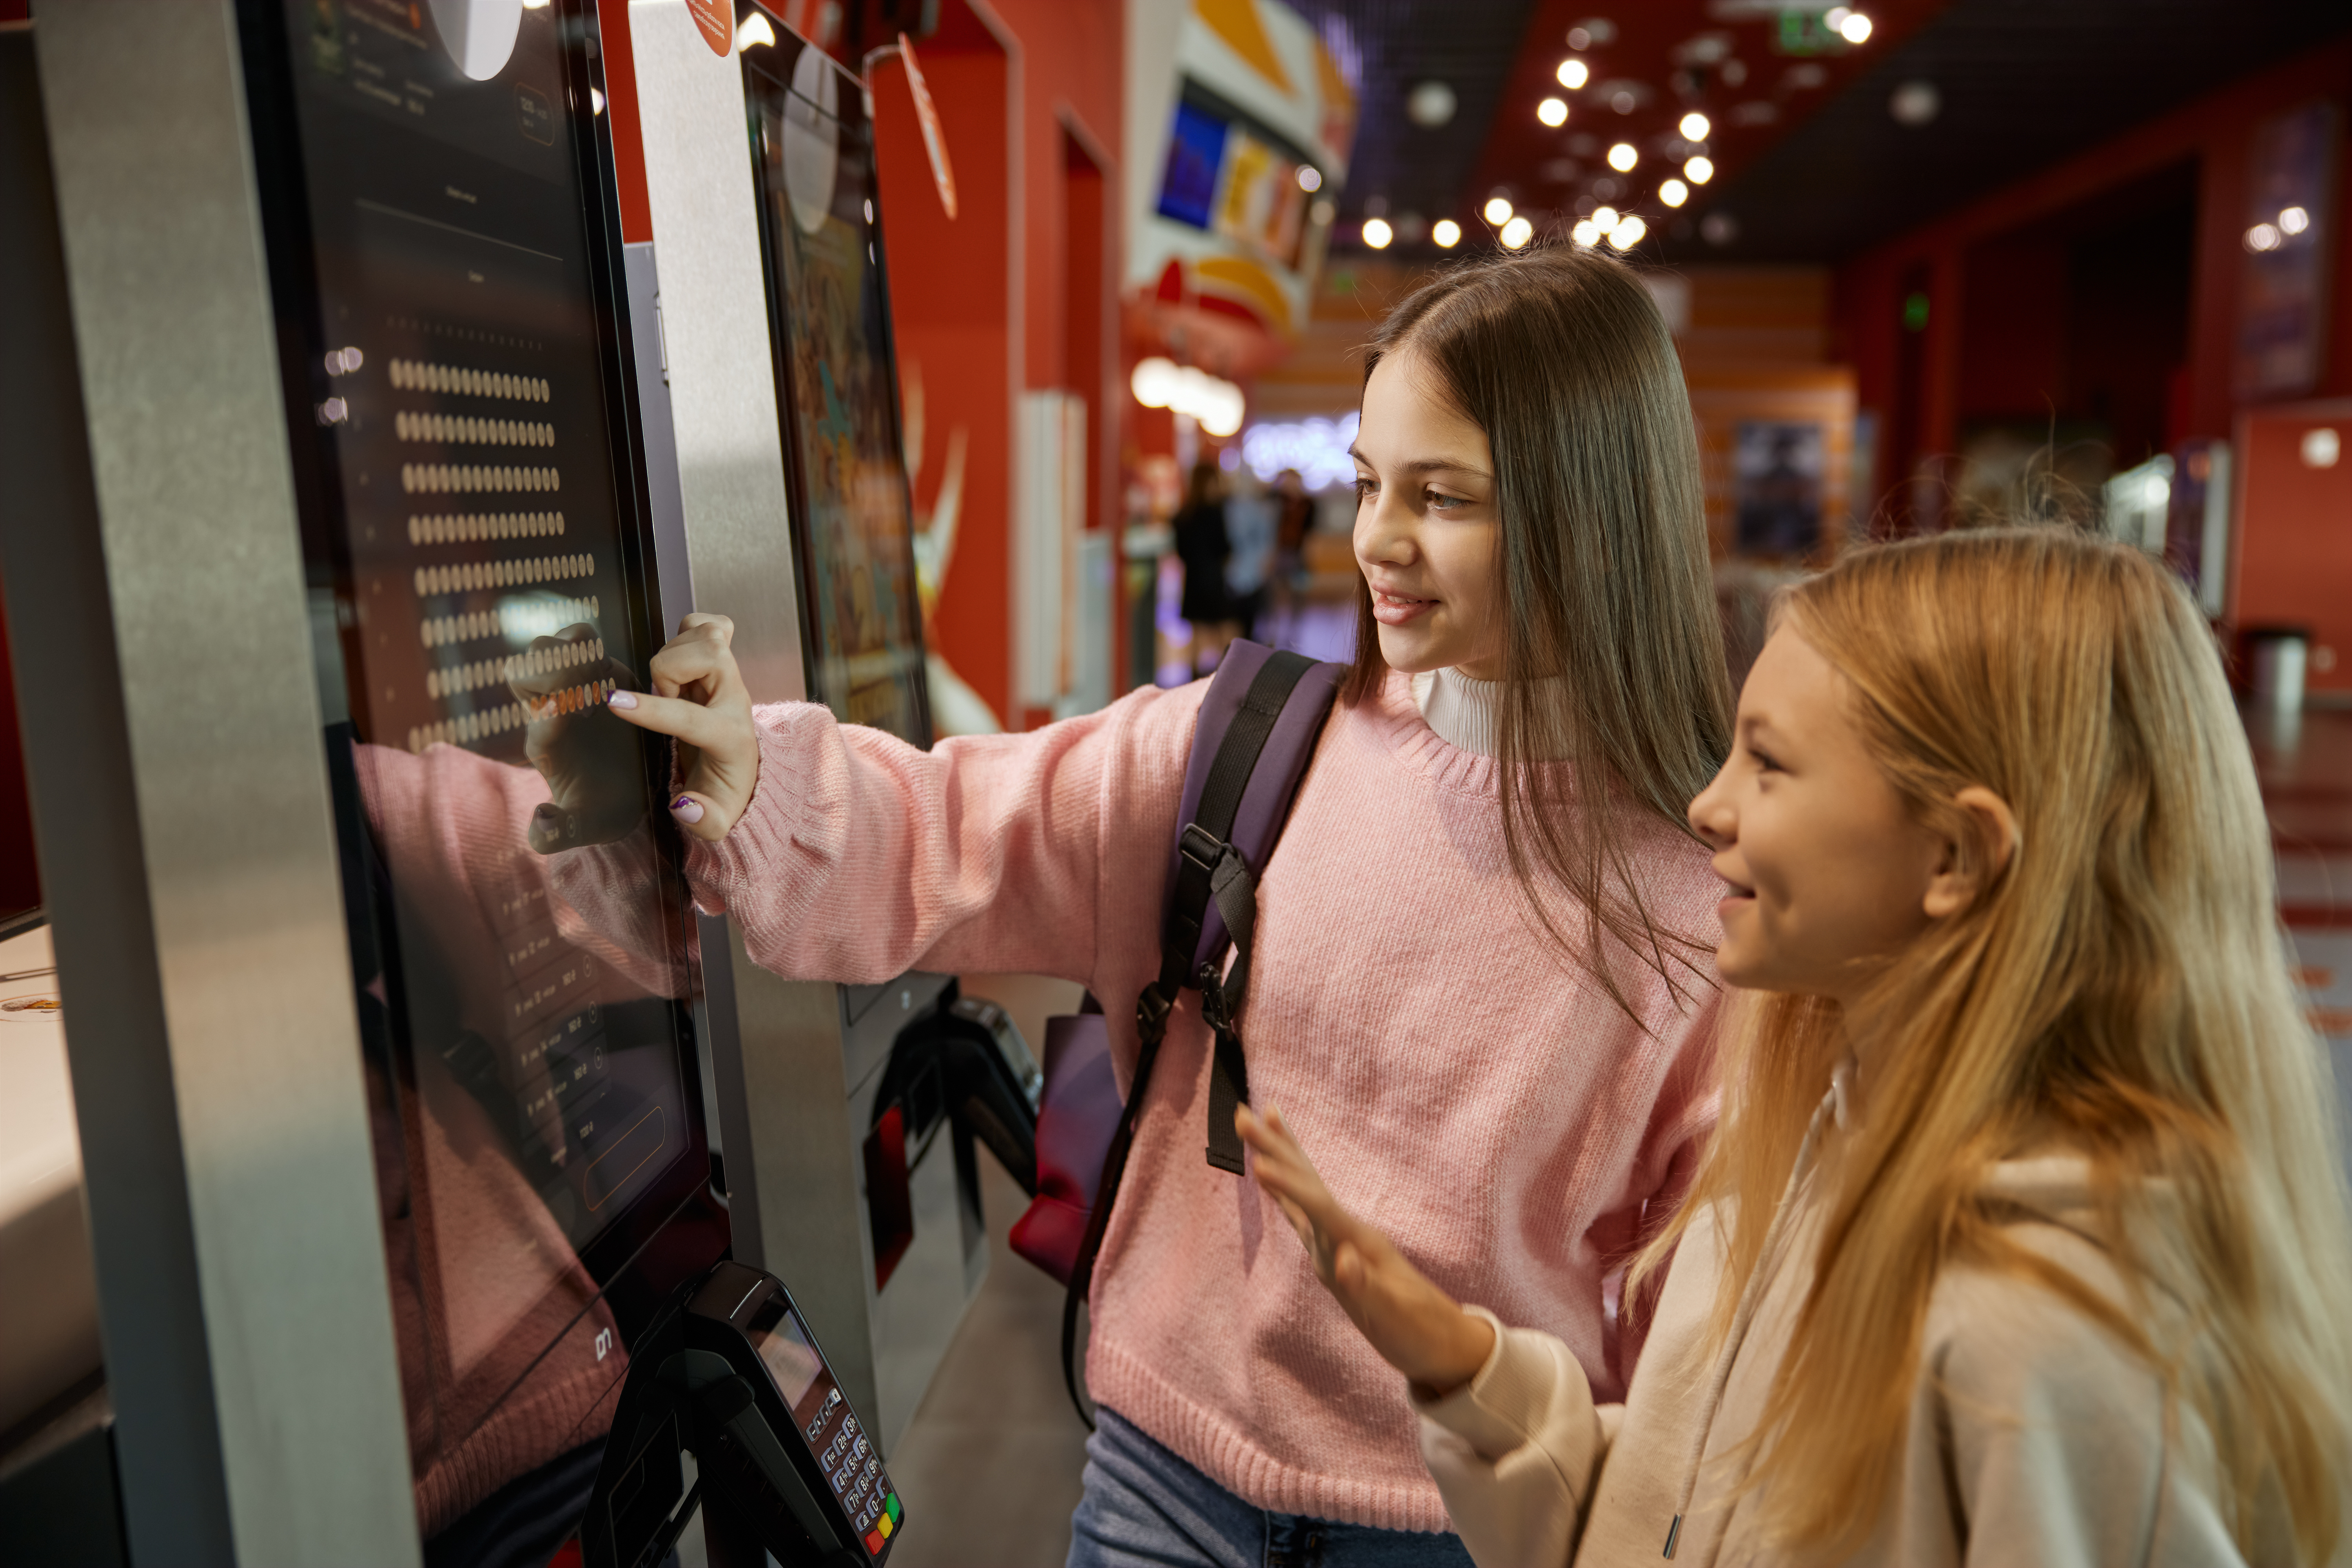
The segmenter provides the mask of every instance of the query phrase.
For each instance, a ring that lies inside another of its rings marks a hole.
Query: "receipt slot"
[[[730,1540],[755,1545],[783,1568],[858,1568],[885,1562],[906,1515],[874,1437],[857,1417],[786,1287],[771,1274],[727,1261],[683,1289],[641,1347],[621,1400],[583,1526],[582,1543],[586,1568],[650,1568],[663,1560],[699,1504]],[[698,1476],[690,1489],[684,1482],[681,1451],[694,1455]]]

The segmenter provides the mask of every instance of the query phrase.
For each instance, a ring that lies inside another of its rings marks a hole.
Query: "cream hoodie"
[[[1625,1404],[1597,1406],[1579,1363],[1554,1337],[1498,1323],[1496,1349],[1472,1382],[1435,1401],[1421,1402],[1423,1454],[1456,1528],[1479,1568],[1549,1568],[1561,1564],[1748,1564],[1786,1560],[1759,1543],[1758,1494],[1738,1492],[1748,1457],[1735,1451],[1755,1428],[1809,1287],[1819,1222],[1807,1179],[1826,1126],[1843,1121],[1843,1074],[1814,1121],[1727,1345],[1709,1357],[1705,1334],[1723,1261],[1716,1216],[1702,1212],[1681,1242]],[[2287,1564],[2294,1561],[2288,1516],[2275,1491],[2265,1492],[2251,1560],[2234,1545],[2218,1502],[2211,1436],[2191,1410],[2168,1400],[2155,1373],[2054,1294],[2008,1275],[1956,1267],[1939,1279],[1930,1299],[1903,1457],[1873,1537],[1848,1562],[1860,1564]],[[1990,1185],[2021,1211],[2017,1237],[2118,1302],[2122,1287],[2089,1226],[2088,1167],[2078,1157],[2051,1156],[1997,1165]]]

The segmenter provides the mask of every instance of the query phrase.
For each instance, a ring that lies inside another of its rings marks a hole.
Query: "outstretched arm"
[[[1469,1313],[1410,1262],[1383,1233],[1349,1214],[1331,1194],[1297,1139],[1290,1133],[1278,1108],[1270,1107],[1262,1118],[1246,1105],[1236,1108],[1236,1129],[1254,1154],[1251,1170],[1258,1185],[1273,1197],[1309,1252],[1318,1278],[1376,1351],[1411,1382],[1418,1397],[1435,1398],[1470,1381],[1492,1354],[1496,1335],[1490,1321]]]
[[[1549,1334],[1505,1327],[1481,1309],[1461,1307],[1412,1265],[1384,1234],[1352,1215],[1332,1195],[1276,1108],[1260,1117],[1244,1105],[1236,1110],[1236,1125],[1252,1152],[1251,1171],[1306,1244],[1318,1277],[1376,1350],[1407,1377],[1422,1423],[1423,1456],[1471,1556],[1481,1568],[1537,1568],[1568,1563],[1608,1438],[1582,1370],[1564,1343]]]
[[[878,731],[842,723],[814,703],[784,703],[753,710],[730,650],[731,626],[720,616],[695,616],[651,663],[647,692],[614,692],[609,706],[621,720],[676,739],[677,779],[670,807],[691,846],[687,869],[700,907],[734,917],[755,962],[794,979],[884,982],[908,969],[1046,973],[1082,982],[1106,999],[1131,997],[1149,978],[1176,812],[1201,690],[1139,689],[1100,711],[1024,734],[951,738],[926,752]]]

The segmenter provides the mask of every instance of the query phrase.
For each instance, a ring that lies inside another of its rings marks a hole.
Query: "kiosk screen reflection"
[[[887,730],[918,745],[930,743],[930,719],[913,547],[913,523],[901,437],[887,288],[879,257],[871,127],[862,110],[862,86],[827,56],[778,24],[775,43],[745,47],[745,79],[759,131],[757,156],[774,338],[798,531],[814,693],[844,721]]]
[[[305,346],[318,434],[302,506],[327,709],[342,818],[347,888],[421,1517],[430,1537],[499,1488],[599,1436],[641,1308],[717,1254],[715,1218],[687,1246],[665,1226],[701,1211],[709,1171],[684,983],[687,913],[677,879],[646,824],[663,767],[601,703],[656,647],[638,527],[644,514],[612,301],[615,239],[591,103],[593,15],[517,0],[287,0],[285,71],[253,76],[282,332]]]

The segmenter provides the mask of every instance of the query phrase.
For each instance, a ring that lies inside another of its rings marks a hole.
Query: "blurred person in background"
[[[1195,463],[1187,485],[1184,503],[1172,520],[1176,552],[1183,568],[1184,579],[1180,615],[1192,628],[1192,654],[1194,674],[1204,674],[1213,669],[1238,630],[1226,576],[1233,552],[1227,525],[1224,477],[1213,460]]]
[[[1275,533],[1275,566],[1272,585],[1274,603],[1284,622],[1286,631],[1305,592],[1307,574],[1303,555],[1305,539],[1314,527],[1316,513],[1315,499],[1307,492],[1302,477],[1297,469],[1283,469],[1275,481],[1274,497],[1278,508]]]
[[[1249,479],[1234,487],[1225,503],[1225,524],[1230,552],[1225,570],[1225,582],[1231,603],[1229,614],[1242,637],[1260,639],[1259,624],[1268,605],[1276,544],[1278,500]]]

